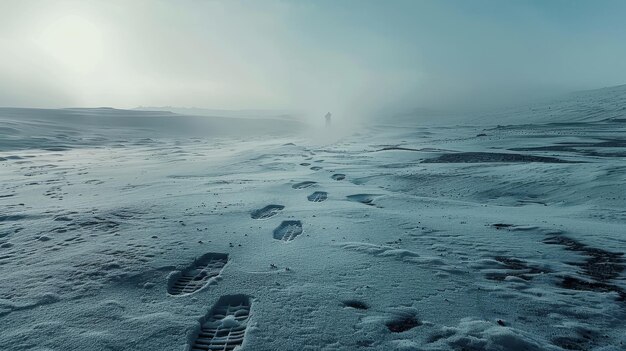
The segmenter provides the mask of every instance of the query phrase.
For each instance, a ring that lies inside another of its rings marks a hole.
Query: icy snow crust
[[[48,117],[18,118],[4,115],[0,131],[12,137],[0,141],[0,207],[0,350],[192,350],[210,346],[226,350],[618,350],[626,349],[624,258],[626,249],[625,124],[619,119],[562,125],[546,124],[495,126],[413,127],[388,125],[368,128],[331,144],[320,145],[306,136],[196,137],[157,136],[140,128],[113,126],[91,145],[83,136],[102,131]],[[35,147],[43,137],[48,150]]]

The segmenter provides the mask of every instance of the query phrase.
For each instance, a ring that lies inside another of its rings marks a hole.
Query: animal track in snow
[[[244,340],[247,327],[247,323],[250,316],[251,303],[249,297],[245,295],[229,295],[221,297],[204,319],[197,335],[191,346],[191,351],[207,350],[214,351],[231,351],[242,345]]]
[[[308,196],[307,199],[312,202],[321,202],[326,200],[328,195],[327,192],[320,191],[316,191]]]
[[[309,168],[314,171],[318,171],[324,168],[320,167],[321,166],[312,166],[314,167]]]
[[[183,272],[171,276],[168,291],[170,295],[178,296],[191,294],[201,289],[207,285],[218,276],[228,260],[228,255],[223,253],[208,253],[193,262],[194,263]]]
[[[260,209],[255,210],[251,212],[251,217],[254,219],[259,219],[261,220],[270,218],[274,216],[284,209],[284,205],[279,205],[273,204],[264,207]]]
[[[291,241],[303,232],[302,226],[302,222],[298,220],[291,220],[287,221],[283,221],[273,232],[274,239],[286,241]]]
[[[292,184],[292,188],[297,189],[302,189],[307,188],[312,186],[317,183],[313,181],[305,181],[303,182],[297,183],[293,185]]]

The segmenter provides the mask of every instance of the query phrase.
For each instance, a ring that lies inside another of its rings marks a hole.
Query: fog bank
[[[5,49],[0,58],[0,106],[45,107],[98,107],[133,108],[139,106],[168,106],[222,109],[266,109],[297,110],[314,121],[330,110],[348,122],[370,115],[381,116],[385,111],[415,108],[458,109],[498,106],[565,92],[626,83],[626,26],[621,17],[626,8],[622,1],[536,1],[514,2],[486,1],[322,1],[310,2],[288,1],[59,1],[0,2],[0,42]]]

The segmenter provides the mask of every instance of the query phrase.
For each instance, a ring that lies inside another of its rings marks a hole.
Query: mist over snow
[[[0,106],[21,107],[99,107],[134,108],[140,106],[166,106],[217,109],[270,109],[302,111],[313,120],[330,111],[347,120],[356,121],[366,116],[384,117],[384,111],[406,111],[414,108],[451,109],[501,106],[568,92],[623,84],[626,79],[626,47],[622,44],[626,33],[621,16],[626,5],[619,1],[528,1],[502,4],[496,1],[395,1],[390,4],[374,1],[176,1],[40,1],[1,2],[0,7],[0,39],[4,49],[0,59]]]
[[[501,351],[626,350],[626,49],[625,1],[496,1],[322,0],[318,1],[0,0],[0,350],[99,350],[261,351],[290,350]]]

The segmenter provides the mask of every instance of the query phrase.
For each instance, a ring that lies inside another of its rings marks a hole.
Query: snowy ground
[[[132,138],[140,133],[125,127],[109,134],[80,138],[89,128],[46,134],[40,120],[14,119],[0,131],[5,133],[0,160],[0,350],[186,350],[204,345],[229,350],[240,344],[246,350],[626,350],[626,285],[622,253],[626,250],[626,125],[623,119],[600,120],[569,124],[542,124],[507,126],[399,126],[391,124],[365,128],[333,143],[320,143],[305,135],[188,138],[172,137]],[[219,336],[230,333],[230,340],[216,347]],[[43,134],[48,150],[35,147]]]

